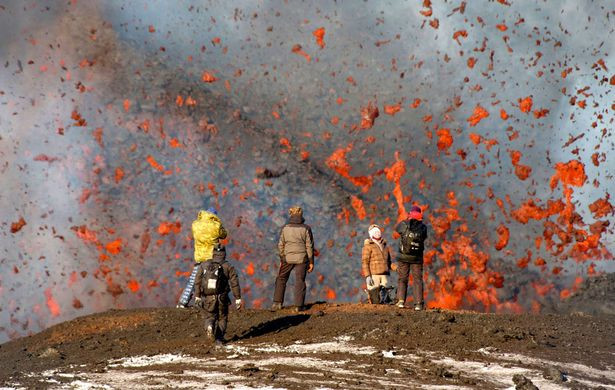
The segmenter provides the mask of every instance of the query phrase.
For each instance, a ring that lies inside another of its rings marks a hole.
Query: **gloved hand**
[[[236,299],[235,302],[235,306],[236,310],[240,310],[242,306],[242,300],[240,299]]]
[[[374,286],[374,282],[372,277],[371,275],[366,278],[366,282],[367,286]]]
[[[312,262],[310,262],[308,266],[307,272],[310,273],[313,271],[314,267],[314,263]]]
[[[202,298],[200,297],[195,297],[195,306],[200,307],[201,307],[202,303]]]

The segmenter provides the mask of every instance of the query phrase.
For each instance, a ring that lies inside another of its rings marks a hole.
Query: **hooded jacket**
[[[213,250],[213,257],[210,261],[220,264],[227,282],[224,287],[224,291],[220,295],[226,296],[231,290],[235,299],[241,299],[241,292],[238,277],[235,268],[226,261],[226,251],[224,250]],[[202,297],[201,285],[203,282],[204,269],[202,264],[199,268],[195,281],[195,297]]]
[[[192,224],[192,232],[194,240],[194,258],[195,262],[200,263],[211,259],[213,254],[214,247],[219,244],[219,239],[223,239],[227,237],[227,232],[222,225],[221,221],[217,215],[203,210],[199,211],[197,219]]]
[[[402,221],[395,227],[395,231],[401,236],[404,233],[407,228],[414,230],[419,230],[421,233],[421,240],[423,244],[426,238],[427,240],[427,229],[426,225],[422,222],[416,219],[411,219]],[[397,258],[399,262],[400,261],[413,264],[423,264],[423,254],[424,246],[425,245],[421,244],[420,251],[420,255],[410,255],[401,253],[399,247],[402,245],[398,244]],[[401,243],[401,237],[400,238]]]
[[[362,254],[362,271],[364,276],[377,275],[389,275],[389,271],[391,264],[391,255],[389,247],[384,239],[381,239],[382,249],[371,239],[365,239]]]
[[[310,226],[306,225],[302,216],[298,215],[292,215],[287,223],[282,229],[278,243],[278,253],[281,259],[289,264],[300,264],[308,262],[313,263],[314,259],[313,254],[314,248],[314,244],[312,232]]]

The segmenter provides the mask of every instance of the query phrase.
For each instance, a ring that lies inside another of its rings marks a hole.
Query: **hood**
[[[203,221],[214,220],[218,222],[221,222],[218,216],[210,212],[204,210],[200,210],[202,211],[199,211],[197,218],[198,221]]]

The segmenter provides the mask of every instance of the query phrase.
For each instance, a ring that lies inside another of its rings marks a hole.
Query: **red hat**
[[[411,208],[409,213],[408,214],[408,218],[411,219],[422,220],[422,211],[420,207],[415,205],[414,204]]]

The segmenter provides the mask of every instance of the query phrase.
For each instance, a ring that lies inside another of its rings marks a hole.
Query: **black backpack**
[[[208,296],[213,295],[219,295],[224,293],[227,282],[226,277],[224,273],[222,265],[216,262],[208,261],[202,265],[203,271],[203,275],[201,283],[201,289],[202,295]]]
[[[404,231],[401,235],[400,242],[400,253],[407,255],[417,256],[421,255],[423,248],[423,242],[422,225],[418,223],[412,224],[406,222],[406,227]]]

